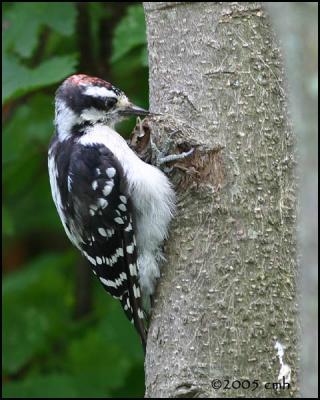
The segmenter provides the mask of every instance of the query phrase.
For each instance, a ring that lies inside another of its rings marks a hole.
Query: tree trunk
[[[277,43],[260,3],[198,3],[157,2],[144,4],[147,24],[150,74],[150,110],[163,113],[166,126],[159,124],[158,130],[165,132],[178,126],[183,135],[178,138],[181,146],[190,144],[196,148],[195,155],[172,174],[178,194],[178,213],[171,227],[171,233],[166,245],[167,262],[158,285],[148,339],[146,359],[146,397],[291,397],[296,393],[297,332],[295,229],[295,208],[294,139],[286,113],[286,103],[282,64]],[[291,388],[275,390],[264,384],[278,381],[284,375]],[[221,389],[212,388],[217,384],[216,379],[222,379]]]

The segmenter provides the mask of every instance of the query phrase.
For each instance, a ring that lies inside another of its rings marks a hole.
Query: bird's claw
[[[163,145],[163,150],[159,150],[155,143],[153,141],[151,136],[150,139],[150,144],[152,152],[152,158],[154,163],[157,167],[161,167],[162,165],[167,163],[184,159],[189,156],[193,154],[196,149],[192,148],[188,151],[176,154],[168,154],[173,141],[172,136],[179,131],[174,131],[170,133],[168,138]],[[167,167],[163,168],[166,173],[173,171],[174,166],[172,167]]]

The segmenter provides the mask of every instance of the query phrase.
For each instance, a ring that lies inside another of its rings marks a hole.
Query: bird
[[[55,100],[55,129],[48,151],[48,168],[52,197],[66,234],[72,243],[88,261],[93,273],[110,295],[119,300],[127,317],[134,325],[140,337],[145,351],[147,337],[146,306],[155,289],[156,280],[160,275],[160,267],[163,262],[162,244],[167,237],[170,222],[175,212],[175,192],[168,178],[160,169],[141,160],[124,139],[116,130],[115,125],[123,119],[132,116],[147,116],[150,112],[135,105],[127,97],[124,92],[105,80],[83,74],[76,74],[66,78],[56,91]]]

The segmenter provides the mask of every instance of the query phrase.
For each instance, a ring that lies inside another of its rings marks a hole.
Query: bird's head
[[[101,123],[112,127],[121,120],[131,115],[147,115],[148,111],[132,104],[124,93],[110,83],[98,78],[80,74],[73,75],[66,79],[57,90],[55,101],[55,122],[60,138],[68,137],[73,133],[80,133],[86,126]]]

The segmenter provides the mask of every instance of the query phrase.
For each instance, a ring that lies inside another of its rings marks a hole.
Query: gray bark
[[[318,284],[318,231],[317,227],[318,215],[318,62],[318,39],[317,35],[318,21],[318,4],[314,2],[280,2],[278,3],[269,3],[268,8],[282,43],[288,73],[290,102],[295,131],[298,138],[299,160],[300,202],[299,229],[299,245],[301,253],[300,284],[301,337],[301,397],[318,397],[318,363],[317,359],[318,349],[318,306],[317,302]]]
[[[182,150],[190,144],[196,148],[195,155],[180,165],[172,175],[178,196],[178,213],[171,227],[170,237],[166,245],[167,264],[163,267],[155,298],[155,304],[148,337],[146,360],[146,397],[290,397],[296,394],[297,330],[295,227],[296,214],[294,139],[287,115],[284,80],[280,50],[260,3],[156,3],[144,3],[147,25],[150,73],[150,109],[165,114],[154,121],[152,129],[156,140],[162,141],[167,132],[178,127],[181,131],[176,140]],[[224,389],[214,390],[210,383],[215,379],[250,380],[250,389]],[[278,391],[264,388],[265,382],[277,382],[279,375],[285,374],[288,382],[289,369],[291,373],[290,389]],[[279,360],[276,341],[284,347],[284,356]],[[254,379],[259,381],[258,388],[252,392]]]

